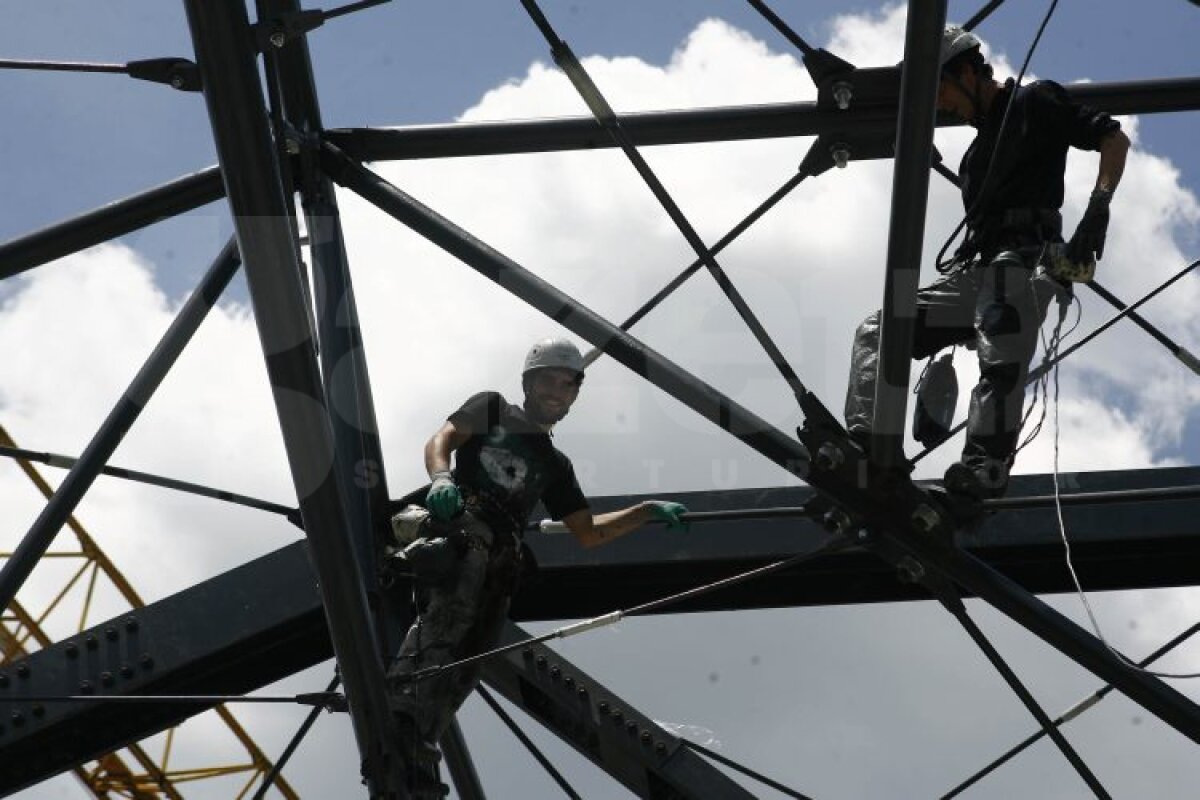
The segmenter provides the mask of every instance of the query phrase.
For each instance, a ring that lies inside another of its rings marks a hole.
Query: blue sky
[[[731,754],[817,797],[926,796],[962,777],[944,763],[983,763],[1029,730],[1029,720],[974,652],[929,604],[631,620],[619,631],[578,638],[566,652],[661,719],[708,728]],[[77,454],[231,230],[223,205],[214,205],[0,286],[0,420],[24,446]],[[528,339],[555,329],[354,199],[342,197],[393,494],[421,479],[419,445],[449,409],[484,385],[516,393],[515,369]],[[519,261],[614,319],[625,315],[691,258],[619,155],[608,153],[379,166],[385,175]],[[327,24],[310,37],[326,126],[399,125],[584,113],[581,102],[549,65],[545,44],[516,2],[396,2]],[[117,76],[0,72],[0,95],[9,111],[0,139],[0,164],[9,186],[0,216],[2,241],[215,163],[203,98]],[[853,326],[879,301],[891,165],[875,161],[809,181],[722,259],[801,374],[836,410]],[[545,11],[620,111],[811,99],[812,90],[788,45],[743,2],[545,2]],[[244,292],[235,287],[119,450],[114,462],[290,502],[290,485]],[[559,437],[592,494],[777,485],[786,479],[611,364],[600,364]],[[1062,469],[1116,469],[1200,462],[1194,379],[1137,330],[1120,325],[1064,369]],[[79,512],[151,600],[293,540],[295,530],[235,509],[101,481]],[[1138,147],[1113,210],[1112,239],[1100,276],[1117,294],[1131,300],[1196,257],[1200,158],[1194,151],[1196,111],[1131,120]],[[1062,1],[1030,68],[1040,78],[1107,81],[1193,76],[1200,9],[1182,0],[1148,0],[1139,5]],[[6,4],[0,58],[118,61],[192,53],[181,4],[134,0],[118,3],[19,0]],[[638,334],[786,430],[797,422],[790,399],[711,287],[697,280],[645,323]],[[646,154],[704,237],[711,242],[791,174],[808,143],[787,141],[659,149]],[[1194,750],[1119,699],[1079,729],[1085,756],[1100,760],[1118,796],[1175,797],[1198,779]],[[878,4],[824,1],[775,6],[804,38],[862,66],[895,63],[903,22]],[[1185,591],[1111,594],[1097,601],[1121,647],[1146,652],[1193,618],[1200,601]],[[984,608],[980,620],[1055,712],[1094,688],[1093,682]],[[325,719],[294,779],[310,796],[349,796],[358,782],[346,725]],[[484,712],[470,704],[464,713],[484,771],[504,796],[548,794]],[[1083,789],[1056,753],[1041,751],[974,795],[1079,797]],[[1048,4],[1010,0],[979,29],[1003,71],[1017,67]],[[1200,283],[1193,279],[1147,308],[1145,314],[1194,351],[1200,347],[1194,314]],[[0,547],[23,531],[38,504],[1,463],[0,488],[11,501]],[[935,249],[961,212],[952,191],[934,181],[926,246]],[[278,750],[300,719],[248,711],[260,741]],[[1095,166],[1083,158],[1070,166],[1066,217],[1078,219]],[[1053,460],[1046,434],[1018,462],[1023,472],[1047,471]],[[969,135],[939,131],[938,146],[954,164]],[[81,796],[68,782],[29,790],[22,798]],[[622,796],[584,766],[586,796]],[[307,691],[328,681],[327,665],[280,690]],[[1111,313],[1095,298],[1085,297],[1085,331]],[[978,6],[954,0],[949,17],[963,21]],[[169,546],[131,532],[171,529]],[[1074,598],[1056,598],[1055,604],[1079,619]],[[988,725],[961,722],[963,707]],[[935,475],[952,453],[926,465]],[[973,367],[959,359],[965,385]]]

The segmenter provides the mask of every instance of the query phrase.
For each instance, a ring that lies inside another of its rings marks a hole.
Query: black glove
[[[1070,261],[1080,264],[1088,263],[1102,258],[1110,214],[1109,207],[1113,192],[1106,190],[1098,189],[1092,192],[1091,198],[1075,232],[1066,246],[1065,255]]]

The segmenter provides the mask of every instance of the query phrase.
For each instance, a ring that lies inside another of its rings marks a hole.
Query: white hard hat
[[[945,27],[942,38],[939,57],[939,66],[943,66],[952,59],[970,50],[980,48],[982,44],[981,40],[971,32],[958,25],[950,24]]]
[[[584,374],[584,363],[582,354],[575,344],[565,338],[546,338],[534,344],[527,354],[524,363],[523,376],[534,370],[545,368],[560,368],[572,371],[580,375]]]

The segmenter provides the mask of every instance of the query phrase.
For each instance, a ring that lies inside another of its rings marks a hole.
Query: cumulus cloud
[[[634,653],[668,637],[679,652],[654,654],[690,681],[714,717],[692,720],[691,702],[668,703],[661,717],[711,727],[745,757],[760,746],[795,785],[845,794],[844,773],[822,770],[828,763],[865,763],[918,727],[928,733],[927,752],[959,751],[960,720],[934,724],[922,710],[976,694],[978,683],[955,666],[971,652],[951,630],[930,633],[911,605],[898,608],[776,612],[741,631],[764,639],[742,642],[710,668],[709,625],[739,634],[736,622],[700,618],[631,624],[618,644],[601,636],[577,649],[586,666],[652,707],[662,702],[639,659],[614,665],[611,650]],[[562,329],[351,194],[340,197],[393,496],[423,481],[419,446],[451,410],[481,387],[519,395],[519,363],[530,341]],[[606,151],[375,165],[393,183],[608,318],[620,321],[695,257],[620,153]],[[125,248],[103,246],[22,278],[0,307],[0,415],[22,445],[74,454],[81,449],[179,307],[157,288],[153,267]],[[858,321],[880,303],[892,164],[857,162],[806,182],[718,259],[802,377],[836,413],[840,410],[851,337]],[[291,487],[250,309],[229,301],[218,305],[113,461],[289,503]],[[557,436],[592,494],[778,485],[794,480],[618,365],[601,360]],[[1180,420],[1197,397],[1175,363],[1126,324],[1063,367],[1061,469],[1157,467],[1178,458]],[[151,600],[298,538],[294,528],[264,515],[102,479],[80,509],[108,551]],[[586,57],[584,63],[618,111],[810,100],[816,94],[801,65],[722,21],[710,20],[698,27],[663,66],[631,58]],[[708,276],[702,271],[633,333],[788,433],[801,421],[790,393]],[[712,243],[793,174],[811,139],[653,148],[644,154],[706,240]],[[1200,209],[1167,160],[1137,149],[1113,209],[1114,223],[1101,276],[1130,300],[1183,262],[1176,239]],[[583,114],[584,107],[563,75],[540,62],[463,112],[462,121]],[[896,62],[905,11],[892,8],[835,19],[829,49],[863,67]],[[927,265],[962,213],[955,191],[937,180],[931,186],[925,255]],[[1188,341],[1200,339],[1191,309],[1198,284],[1194,279],[1152,308],[1157,319]],[[5,537],[19,536],[40,505],[8,468],[0,476],[7,501]],[[1067,219],[1078,219],[1096,166],[1087,156],[1071,157]],[[714,670],[752,677],[764,694],[743,701],[703,686]],[[819,676],[847,674],[872,698],[817,682],[797,696],[795,674],[799,657]],[[897,775],[857,770],[856,797],[895,792]],[[1045,433],[1021,458],[1022,471],[1046,471],[1053,461],[1052,443]],[[971,133],[956,128],[939,132],[937,143],[948,163],[957,164]],[[1024,730],[1024,718],[1006,696],[988,702],[987,713],[1007,714],[1003,733]],[[322,746],[348,753],[349,733],[339,724],[320,732]],[[914,770],[909,794],[930,794],[945,775]],[[805,718],[806,759],[791,763],[793,725]],[[950,445],[921,468],[932,476],[954,456]],[[738,659],[760,647],[769,652],[752,674]],[[960,353],[964,394],[974,379],[969,354]],[[817,720],[838,719],[838,736],[824,738]],[[954,657],[919,659],[911,645],[920,637],[924,650]],[[697,627],[694,636],[663,635],[674,624]],[[1103,317],[1098,300],[1088,297],[1088,324]],[[1000,736],[981,736],[971,744],[987,753]],[[918,660],[901,667],[873,668],[901,655]],[[876,720],[885,705],[901,715],[885,725]],[[1002,74],[1012,73],[1004,53],[993,53]],[[267,737],[283,730],[258,714]],[[1118,407],[1104,399],[1114,392],[1131,399]],[[741,702],[754,703],[756,721],[748,720]]]

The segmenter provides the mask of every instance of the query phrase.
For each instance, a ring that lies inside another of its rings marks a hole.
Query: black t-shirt
[[[1121,125],[1106,113],[1071,100],[1060,84],[1043,80],[1020,87],[1015,95],[982,204],[972,214],[972,228],[977,221],[995,219],[1010,209],[1060,209],[1064,196],[1064,177],[1068,148],[1098,151],[1102,139]],[[978,198],[996,143],[1005,109],[1014,86],[1011,78],[996,94],[989,114],[964,156],[960,169],[964,207],[971,212]]]
[[[454,424],[471,432],[470,439],[456,451],[454,477],[463,495],[466,508],[494,526],[520,533],[537,503],[540,499],[554,520],[588,507],[568,458],[553,446],[550,436],[529,421],[520,407],[508,403],[499,393],[488,391],[474,395],[447,419]]]

